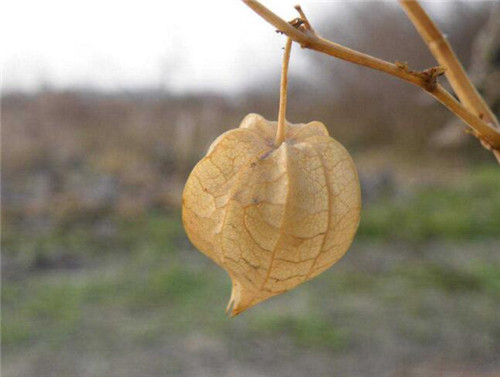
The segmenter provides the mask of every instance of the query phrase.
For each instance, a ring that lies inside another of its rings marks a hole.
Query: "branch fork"
[[[295,6],[299,17],[287,22],[272,12],[256,0],[243,0],[244,3],[277,29],[277,31],[286,35],[292,40],[300,44],[302,48],[307,48],[344,60],[392,75],[419,87],[440,102],[469,126],[472,134],[479,139],[482,145],[493,153],[500,164],[500,126],[498,120],[482,98],[470,80],[461,64],[446,39],[425,11],[416,0],[398,0],[410,19],[440,65],[421,71],[414,71],[410,69],[407,62],[399,62],[391,63],[332,42],[319,36],[314,30],[310,22],[299,5]],[[438,78],[445,74],[458,98],[458,100],[442,86],[438,82]]]
[[[445,68],[441,66],[437,66],[422,71],[420,72],[419,73],[424,80],[425,82],[425,89],[428,91],[434,91],[437,87],[438,83],[437,81],[439,76],[443,75],[446,71],[446,68]]]

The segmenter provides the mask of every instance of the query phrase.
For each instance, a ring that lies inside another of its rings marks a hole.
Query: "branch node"
[[[290,21],[289,20],[289,24],[299,30],[303,29],[301,27],[303,24],[305,27],[306,22],[302,19],[298,17],[296,18],[295,18]]]
[[[298,17],[289,21],[288,23],[293,27],[299,31],[305,34],[311,34],[311,33],[315,35],[314,32],[310,26],[309,22],[299,17]],[[301,43],[300,44],[301,48],[308,48],[309,46],[307,43],[303,42]]]
[[[314,29],[312,28],[311,24],[302,9],[300,5],[296,5],[294,8],[296,9],[299,14],[300,17],[299,18],[303,21],[304,25],[304,27],[306,30],[314,33]]]
[[[412,73],[415,71],[410,70],[409,66],[407,61],[402,62],[398,61],[395,61],[395,65],[400,69],[407,73]]]
[[[434,91],[437,87],[437,85],[438,77],[442,75],[446,72],[445,68],[441,66],[437,66],[424,70],[419,73],[420,77],[424,80],[424,85],[426,90],[430,92]]]

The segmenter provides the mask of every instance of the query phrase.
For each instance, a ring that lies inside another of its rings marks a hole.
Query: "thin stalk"
[[[282,144],[285,138],[286,130],[286,112],[287,98],[288,76],[288,69],[291,51],[292,39],[288,36],[286,43],[283,56],[281,76],[280,91],[280,98],[278,118],[277,131],[275,141],[275,145],[278,146]]]

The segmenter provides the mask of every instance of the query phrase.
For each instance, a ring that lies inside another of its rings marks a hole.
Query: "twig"
[[[499,125],[497,118],[473,85],[465,70],[455,54],[451,46],[447,40],[430,17],[418,2],[414,0],[399,0],[400,4],[436,59],[440,65],[446,68],[446,76],[457,96],[466,108],[485,121],[498,127]]]
[[[286,46],[285,47],[283,56],[281,77],[280,92],[280,99],[278,119],[277,130],[275,141],[275,145],[277,146],[281,145],[285,138],[286,128],[286,115],[287,95],[288,73],[288,69],[289,63],[292,44],[292,38],[287,38]]]
[[[303,11],[300,5],[296,5],[294,8],[296,9],[299,14],[300,18],[300,19],[304,21],[305,29],[309,31],[314,33],[314,29],[313,29],[311,24]]]
[[[396,65],[360,52],[353,50],[320,37],[315,33],[306,33],[301,29],[295,27],[275,14],[257,1],[255,0],[244,0],[242,1],[277,29],[299,43],[302,47],[318,51],[344,60],[349,61],[387,73],[402,79],[418,86],[424,86],[425,79],[416,71],[407,71],[402,69]]]
[[[301,23],[295,23],[295,27],[278,16],[261,4],[256,0],[243,0],[244,3],[281,32],[300,44],[304,48],[315,50],[353,63],[381,71],[401,79],[419,87],[431,95],[471,127],[474,135],[478,138],[492,150],[500,150],[500,132],[456,100],[449,92],[437,83],[437,77],[444,71],[439,67],[433,68],[421,72],[410,70],[407,65],[398,62],[394,64],[371,56],[348,48],[325,39],[317,35],[312,28],[307,18]],[[299,7],[299,15],[304,16],[302,11]]]

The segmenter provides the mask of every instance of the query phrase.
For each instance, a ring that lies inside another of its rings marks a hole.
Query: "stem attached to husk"
[[[433,53],[444,66],[431,68],[423,71],[415,71],[410,69],[406,63],[391,63],[351,49],[325,39],[319,36],[312,28],[300,7],[296,7],[300,17],[292,22],[287,22],[272,12],[256,0],[242,0],[246,4],[264,19],[303,47],[363,66],[378,70],[408,82],[421,88],[440,102],[468,125],[472,130],[472,134],[478,138],[486,149],[491,150],[500,164],[500,129],[497,124],[497,120],[493,113],[484,102],[475,88],[468,84],[469,80],[456,62],[456,57],[452,54],[451,47],[442,43],[435,47],[430,46]],[[419,5],[417,0],[399,0],[428,44],[434,44],[439,31]],[[458,100],[441,85],[437,81],[438,76],[442,73],[442,68],[447,69],[446,73],[460,100]],[[278,133],[276,137],[276,144],[280,144],[284,139],[284,134],[280,140],[278,127]],[[439,36],[438,40],[444,39]]]
[[[277,130],[275,141],[275,145],[277,146],[281,145],[285,138],[286,128],[286,111],[287,97],[288,75],[288,69],[291,50],[292,43],[292,39],[288,36],[284,52],[282,66],[281,78],[280,91],[280,99]]]

